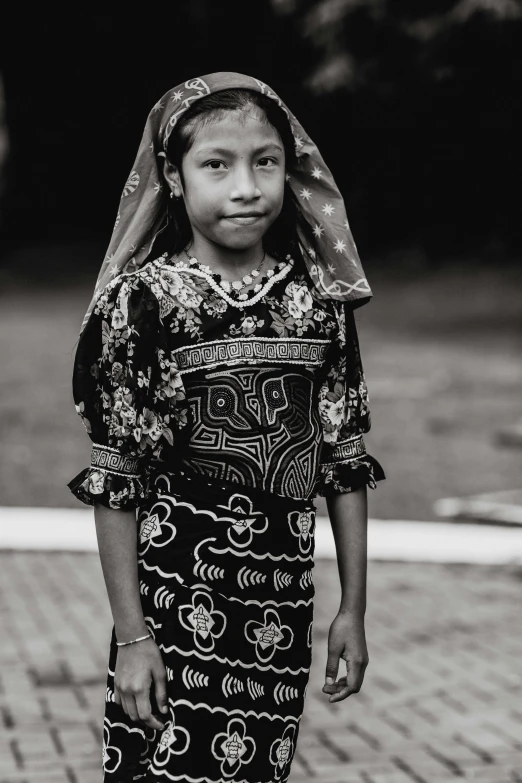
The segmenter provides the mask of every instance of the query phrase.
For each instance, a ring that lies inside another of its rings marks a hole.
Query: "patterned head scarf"
[[[303,258],[319,298],[350,301],[354,308],[368,302],[372,294],[363,270],[347,219],[343,198],[317,147],[282,100],[262,81],[239,73],[219,72],[189,80],[166,93],[151,110],[133,168],[123,189],[120,205],[107,253],[99,272],[94,293],[81,327],[83,331],[98,297],[109,282],[122,273],[129,273],[138,270],[150,255],[156,237],[165,228],[168,218],[168,190],[164,183],[163,166],[168,140],[182,114],[196,101],[212,93],[227,89],[240,88],[258,91],[275,101],[288,117],[295,140],[297,165],[287,172],[287,181],[313,231],[316,242],[315,250],[307,246],[305,237],[298,231]]]

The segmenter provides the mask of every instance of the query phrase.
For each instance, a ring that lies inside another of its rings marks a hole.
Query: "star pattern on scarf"
[[[300,197],[308,201],[311,199],[312,195],[311,191],[307,188],[303,188],[300,193]]]
[[[334,249],[337,253],[341,253],[346,250],[346,244],[343,240],[337,239],[334,245]]]
[[[313,230],[315,237],[319,239],[325,231],[325,230],[320,224],[316,224]]]
[[[322,208],[321,208],[325,215],[326,216],[330,216],[335,212],[335,208],[332,204],[326,203],[325,203]]]
[[[317,166],[311,171],[311,176],[318,180],[322,179],[323,174],[322,170]]]
[[[185,91],[179,90],[173,93],[172,101],[176,102],[180,101]]]

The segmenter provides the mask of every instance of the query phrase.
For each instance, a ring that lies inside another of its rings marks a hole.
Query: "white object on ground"
[[[368,551],[369,559],[423,562],[444,562],[490,564],[522,564],[522,528],[440,522],[420,522],[408,520],[385,520],[369,519]],[[0,549],[37,550],[98,551],[93,513],[93,509],[6,507],[0,507]],[[327,517],[317,517],[315,557],[335,559],[335,546],[330,523]]]
[[[522,489],[483,493],[465,497],[443,498],[436,501],[433,507],[435,514],[446,519],[462,519],[497,522],[518,525],[522,525]]]
[[[40,507],[0,507],[0,549],[41,550],[98,551],[93,508],[78,508],[80,509]]]

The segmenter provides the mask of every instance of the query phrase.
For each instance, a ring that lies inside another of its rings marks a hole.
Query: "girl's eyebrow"
[[[197,155],[219,154],[225,156],[236,154],[234,149],[219,147],[203,147],[197,151]],[[282,153],[283,151],[281,146],[274,142],[263,145],[251,151],[253,155],[259,155],[270,150],[276,150]]]

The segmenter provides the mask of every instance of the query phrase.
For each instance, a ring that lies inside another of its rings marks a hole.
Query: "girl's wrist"
[[[131,649],[141,648],[145,642],[146,642],[150,639],[154,640],[154,638],[148,629],[135,635],[119,636],[116,633],[116,644],[119,650],[124,649]]]
[[[338,612],[338,614],[348,619],[355,621],[364,622],[366,607],[354,607],[350,605],[345,605],[341,602]]]
[[[127,642],[145,635],[150,632],[144,620],[140,623],[126,624],[115,624],[115,633],[117,642]]]
[[[124,647],[133,647],[138,644],[142,642],[148,641],[149,639],[153,639],[153,636],[149,630],[147,633],[138,637],[137,638],[125,641],[116,641],[116,646],[120,649]]]

